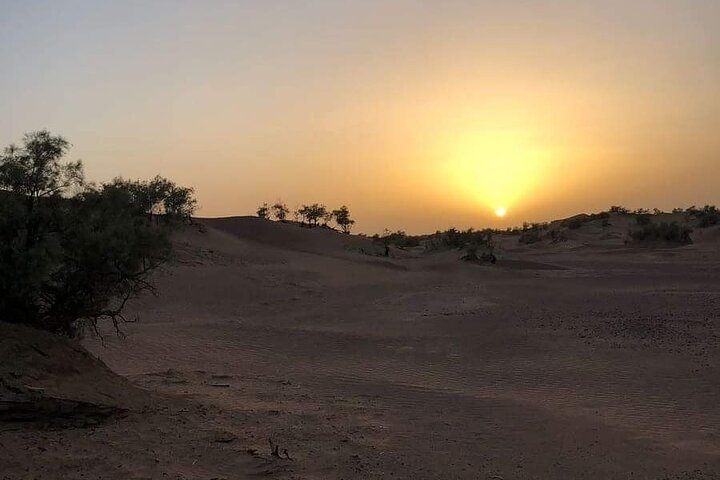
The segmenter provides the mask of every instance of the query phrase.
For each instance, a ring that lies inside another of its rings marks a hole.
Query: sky
[[[720,0],[527,0],[523,1],[293,0],[121,0],[0,0],[0,146],[19,141],[25,132],[46,128],[74,144],[68,159],[83,159],[89,180],[106,181],[114,177],[147,178],[160,174],[196,190],[201,216],[252,215],[260,203],[282,200],[292,208],[315,201],[334,208],[347,204],[360,232],[375,233],[387,229],[419,233],[452,227],[501,227],[607,209],[611,205],[667,209],[720,202]]]

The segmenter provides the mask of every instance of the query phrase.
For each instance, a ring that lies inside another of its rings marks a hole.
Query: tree
[[[117,329],[128,300],[146,291],[155,291],[149,275],[169,258],[172,252],[170,234],[174,228],[188,220],[195,207],[192,189],[180,187],[161,177],[145,182],[117,179],[112,182],[96,186],[84,184],[82,163],[61,161],[70,145],[63,138],[41,131],[25,135],[22,147],[9,146],[0,157],[0,304],[0,320],[26,324],[56,333],[72,336],[88,326],[96,330],[100,319],[110,319]]]
[[[302,219],[303,223],[307,222],[310,227],[317,226],[319,225],[320,220],[326,218],[327,214],[327,210],[324,205],[315,203],[311,205],[303,205],[298,209],[298,213]]]
[[[279,201],[271,207],[276,219],[280,221],[285,221],[290,211],[288,206]]]
[[[266,219],[270,216],[269,215],[270,210],[267,203],[263,203],[263,204],[259,206],[256,212],[256,213],[259,218]]]
[[[338,209],[331,212],[336,222],[340,227],[345,234],[349,234],[355,222],[354,220],[350,218],[350,214],[349,210],[347,206],[343,205]]]

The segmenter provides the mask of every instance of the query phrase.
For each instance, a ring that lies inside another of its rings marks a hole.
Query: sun
[[[443,167],[449,181],[464,201],[469,201],[480,204],[490,212],[494,212],[497,218],[506,217],[508,210],[514,207],[540,183],[557,154],[534,137],[538,136],[533,131],[478,128],[456,133],[444,140],[445,144]]]

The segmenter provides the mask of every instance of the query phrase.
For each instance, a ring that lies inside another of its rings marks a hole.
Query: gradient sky
[[[65,1],[0,0],[0,146],[19,140],[24,132],[45,128],[65,136],[74,144],[70,159],[83,158],[90,180],[108,180],[117,175],[143,179],[159,173],[196,189],[202,216],[250,214],[260,202],[282,199],[292,207],[310,202],[349,206],[360,231],[375,233],[386,227],[416,233],[451,227],[505,226],[604,209],[612,204],[663,208],[720,202],[720,0],[710,0],[342,1],[99,0]],[[499,220],[493,213],[496,207],[506,207],[509,215]]]

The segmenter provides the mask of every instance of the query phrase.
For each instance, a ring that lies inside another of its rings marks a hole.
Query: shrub
[[[475,230],[471,228],[463,231],[451,228],[443,232],[438,232],[434,235],[438,245],[442,247],[458,249],[466,248],[469,245],[476,245],[480,246],[489,245],[492,240],[492,231],[488,229],[482,230]]]
[[[689,213],[698,220],[698,227],[705,228],[710,226],[717,225],[720,221],[720,210],[714,206],[706,205],[701,209],[693,208],[692,210],[688,209]]]
[[[399,230],[392,232],[386,229],[381,237],[376,235],[374,239],[386,246],[393,245],[400,247],[404,247],[407,243],[410,237],[403,231]]]
[[[530,223],[524,222],[523,226],[518,242],[525,244],[531,244],[536,243],[541,241],[541,236],[540,234],[541,228],[548,228],[547,224],[534,223]]]
[[[653,244],[654,243],[667,243],[671,244],[684,245],[692,243],[690,236],[692,229],[680,225],[676,222],[667,223],[666,221],[659,224],[651,223],[644,225],[641,229],[629,232],[630,240],[635,243]]]
[[[155,291],[149,276],[156,268],[169,259],[172,251],[169,235],[173,227],[187,222],[195,207],[192,189],[180,187],[160,177],[147,182],[118,180],[98,186],[86,185],[83,180],[82,163],[61,161],[70,145],[61,137],[53,136],[46,130],[25,135],[22,147],[9,146],[0,159],[0,320],[24,324],[72,337],[86,325],[96,329],[100,320],[109,318],[118,329],[118,322],[124,320],[123,311],[127,301],[145,291]]]
[[[279,221],[285,221],[290,211],[286,204],[282,202],[278,201],[271,207],[276,219]]]
[[[609,213],[622,214],[629,214],[630,210],[624,207],[620,206],[611,206],[609,211],[611,212]]]
[[[256,211],[256,213],[259,218],[266,219],[269,217],[270,209],[267,203],[262,203],[264,204],[260,205]]]
[[[518,241],[520,243],[527,244],[531,244],[536,243],[541,241],[541,239],[539,231],[535,229],[530,229],[522,232]]]

